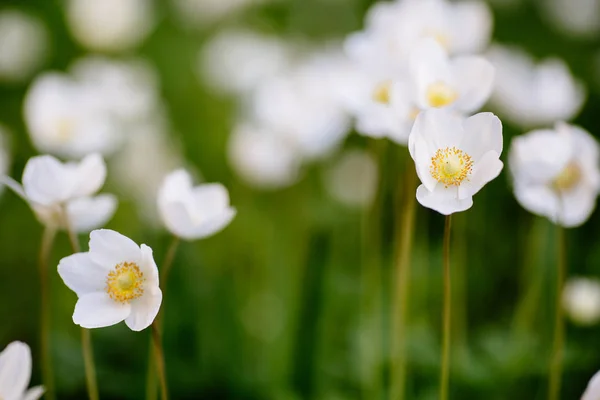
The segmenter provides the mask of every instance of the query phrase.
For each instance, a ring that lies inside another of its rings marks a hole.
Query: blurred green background
[[[191,28],[183,25],[168,1],[156,1],[157,26],[135,53],[149,60],[159,73],[161,93],[169,110],[172,140],[180,142],[187,164],[197,168],[205,180],[225,183],[238,213],[230,227],[212,238],[180,245],[163,307],[166,313],[164,341],[168,377],[172,399],[317,399],[321,400],[372,399],[372,387],[388,387],[389,323],[399,199],[407,150],[390,142],[377,143],[352,133],[345,143],[377,153],[383,182],[373,210],[349,210],[330,198],[323,188],[321,176],[328,159],[308,166],[300,182],[284,190],[260,192],[239,181],[227,163],[226,146],[237,109],[236,99],[214,94],[193,73],[198,51],[211,35],[227,27],[243,26],[272,35],[318,43],[360,29],[370,0],[281,0],[253,6],[213,24]],[[454,277],[454,325],[451,383],[452,399],[545,399],[554,307],[555,229],[550,222],[531,216],[516,203],[505,172],[476,196],[474,208],[454,217],[452,258]],[[17,339],[31,344],[34,358],[33,383],[41,382],[39,356],[39,285],[37,259],[42,229],[25,203],[7,190],[0,198],[0,348]],[[409,309],[407,399],[434,399],[437,395],[440,344],[442,215],[417,207]],[[596,61],[600,38],[579,39],[564,35],[540,17],[538,7],[529,0],[507,7],[494,3],[494,41],[522,46],[537,57],[556,55],[566,60],[575,75],[588,85],[589,99],[576,122],[597,136],[600,125],[599,67]],[[142,399],[145,392],[149,333],[130,331],[124,324],[92,331],[102,399]],[[59,399],[85,399],[80,330],[70,320],[76,297],[52,272],[52,349]],[[45,69],[64,70],[74,59],[88,52],[73,40],[66,26],[63,3],[55,0],[1,0],[0,8],[19,9],[41,18],[48,28],[51,48]],[[600,368],[600,326],[577,327],[568,323],[563,399],[578,399],[592,374]],[[0,85],[0,121],[10,128],[11,177],[19,178],[27,159],[35,154],[23,124],[22,105],[28,82]],[[567,231],[569,275],[600,276],[600,215],[596,212],[583,227]],[[168,234],[141,218],[132,199],[123,197],[116,215],[107,226],[153,248],[159,267],[170,241]],[[65,234],[60,234],[52,254],[52,266],[71,252]],[[505,123],[505,149],[519,130]],[[104,191],[119,194],[110,171]]]

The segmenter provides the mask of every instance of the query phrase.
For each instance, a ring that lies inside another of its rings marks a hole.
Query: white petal
[[[225,228],[232,220],[235,216],[236,212],[235,208],[229,208],[218,215],[214,216],[210,219],[195,227],[194,227],[192,231],[180,236],[185,239],[192,240],[202,239],[213,235],[219,232]]]
[[[190,235],[194,228],[192,217],[189,212],[187,205],[182,202],[174,201],[163,202],[165,201],[159,203],[159,209],[162,221],[167,229],[174,235],[180,237],[186,237]]]
[[[187,195],[191,192],[192,184],[192,177],[185,169],[179,169],[172,172],[165,177],[160,187],[158,196],[159,202],[175,200]]]
[[[485,112],[477,114],[464,120],[463,124],[465,133],[463,139],[458,147],[469,155],[475,163],[485,154],[491,150],[495,151],[499,156],[502,152],[503,148],[502,124],[499,118],[493,114]]]
[[[463,181],[459,188],[459,198],[465,198],[471,197],[474,195],[486,184],[497,177],[500,173],[503,167],[502,161],[500,161],[498,153],[495,150],[491,150],[481,157],[479,161],[474,164],[471,176],[470,176],[468,181]]]
[[[117,205],[117,200],[115,196],[108,194],[104,194],[94,197],[83,197],[72,200],[67,203],[67,211],[72,228],[78,233],[84,233],[101,227],[106,224],[115,213]]]
[[[586,389],[581,399],[582,400],[596,400],[600,399],[600,371],[598,371],[590,380]]]
[[[439,183],[431,193],[424,185],[419,186],[416,193],[418,202],[425,207],[432,209],[444,215],[449,215],[458,212],[464,211],[470,208],[473,204],[472,197],[461,199],[458,198],[458,192],[457,188],[453,186],[446,188]]]
[[[148,246],[142,243],[141,248],[142,259],[140,265],[141,272],[143,273],[147,283],[157,285],[159,284],[159,275],[157,266],[153,257],[153,250]]]
[[[482,57],[471,56],[469,57],[462,57],[458,58],[452,62],[452,69],[456,80],[459,93],[459,97],[453,105],[456,109],[466,113],[471,113],[477,111],[484,105],[491,95],[494,83],[495,74],[495,70],[492,64]]]
[[[70,194],[64,166],[55,158],[48,155],[32,157],[27,163],[23,173],[23,188],[27,198],[36,203],[43,205],[49,205],[61,202],[69,198]]]
[[[75,174],[75,184],[72,195],[76,197],[90,196],[97,192],[103,185],[106,177],[106,165],[101,155],[99,154],[91,154],[82,159],[81,161],[74,170]]]
[[[193,189],[194,203],[195,207],[202,211],[202,213],[208,215],[220,213],[229,206],[229,195],[227,189],[221,184],[214,183],[208,184],[201,185]]]
[[[416,138],[414,144],[414,157],[416,172],[421,182],[428,190],[433,191],[438,182],[431,174],[430,169],[432,163],[431,159],[435,153],[431,151],[424,139],[420,138]]]
[[[476,53],[482,51],[487,45],[490,39],[493,22],[493,17],[489,7],[486,3],[479,1],[463,1],[452,4],[452,10],[449,18],[454,22],[453,27],[453,33],[450,45],[454,53]]]
[[[66,285],[80,297],[86,294],[96,292],[101,292],[105,290],[107,276],[111,269],[92,261],[90,257],[89,253],[76,253],[60,260],[58,267],[58,273]]]
[[[37,386],[28,390],[25,394],[21,400],[36,400],[40,399],[43,395],[46,389],[42,386]]]
[[[90,258],[97,263],[111,269],[118,264],[124,262],[132,262],[139,265],[141,256],[140,248],[137,244],[127,237],[115,231],[106,229],[100,229],[90,232],[89,250]]]
[[[131,314],[126,318],[125,322],[130,329],[134,331],[140,331],[150,326],[158,314],[162,300],[162,292],[158,286],[150,286],[145,288],[144,294],[140,297],[131,301]]]
[[[585,182],[567,192],[561,193],[560,200],[561,211],[559,220],[561,225],[565,227],[576,227],[581,225],[588,220],[595,208],[597,195],[597,189],[588,186]]]
[[[432,109],[421,112],[418,116],[411,132],[411,136],[420,137],[424,139],[427,143],[429,151],[432,155],[439,149],[443,149],[449,147],[458,146],[462,141],[464,135],[463,122],[463,118],[446,109]],[[411,145],[411,140],[409,137],[409,149]]]
[[[18,399],[26,390],[30,380],[32,363],[30,347],[26,344],[21,342],[16,341],[9,344],[0,354],[0,396],[5,399]]]
[[[427,92],[430,85],[435,83],[442,82],[451,86],[455,84],[447,54],[439,43],[429,37],[418,42],[415,48],[410,54],[409,67],[410,74],[413,87],[413,97],[418,107],[422,109],[426,109],[431,108],[427,99]]]
[[[523,208],[537,215],[545,216],[552,221],[556,221],[559,213],[559,201],[556,192],[552,190],[544,184],[540,185],[523,184],[519,182],[515,182],[514,191],[516,198]]]
[[[131,314],[131,305],[127,303],[122,303],[112,300],[106,292],[95,292],[80,297],[75,307],[73,318],[75,324],[88,329],[105,327],[114,325],[126,319]]]

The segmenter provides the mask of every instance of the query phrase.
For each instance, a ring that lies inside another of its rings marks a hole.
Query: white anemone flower
[[[581,400],[596,400],[600,399],[600,371],[598,371],[590,380],[582,397],[581,396]]]
[[[503,164],[499,159],[503,145],[501,121],[492,113],[481,113],[465,119],[460,117],[445,109],[433,109],[419,113],[409,138],[409,151],[415,163],[417,174],[422,184],[418,187],[416,195],[420,204],[445,215],[467,210],[473,205],[472,197],[487,183],[497,177],[503,168]]]
[[[597,141],[584,129],[563,123],[557,123],[554,130],[536,130],[513,139],[509,156],[509,165],[512,175],[515,196],[520,204],[527,210],[535,214],[543,216],[565,227],[575,227],[584,223],[594,210],[597,196],[600,189],[599,150]]]
[[[558,121],[568,121],[577,115],[584,104],[586,93],[583,85],[573,77],[565,62],[556,58],[548,58],[536,64],[530,56],[522,50],[496,45],[488,52],[487,56],[496,69],[496,81],[490,102],[503,118],[519,126],[526,128],[542,127],[553,124]]]
[[[562,303],[566,313],[572,321],[580,325],[591,325],[600,321],[600,281],[597,279],[578,277],[569,280],[565,285],[562,295]]]
[[[83,45],[93,50],[106,51],[121,51],[136,47],[147,37],[154,25],[154,15],[153,2],[149,0],[68,0],[67,5],[67,19],[72,35]]]
[[[223,230],[232,220],[236,214],[236,209],[230,206],[229,195],[227,190],[223,185],[215,183],[202,185],[194,187],[189,173],[183,169],[179,169],[168,175],[164,180],[158,194],[158,206],[163,222],[169,231],[176,236],[188,240],[194,240],[209,237]]]
[[[107,194],[93,196],[104,184],[106,173],[106,167],[101,156],[97,154],[91,154],[78,163],[62,163],[54,157],[46,155],[33,157],[27,163],[23,172],[22,185],[7,176],[0,176],[0,183],[4,183],[28,203],[38,219],[43,225],[57,229],[65,229],[72,228],[76,233],[88,232],[105,224],[113,215],[116,209],[117,201],[115,196]]]
[[[45,389],[41,386],[34,387],[28,390],[28,386],[30,382],[32,366],[32,358],[30,349],[28,345],[18,341],[16,341],[9,344],[0,354],[0,398],[4,400],[36,400],[42,397]]]
[[[244,94],[253,89],[266,79],[283,71],[291,65],[292,51],[291,45],[275,37],[271,37],[255,32],[243,30],[221,32],[209,41],[199,54],[198,61],[198,75],[200,79],[208,84],[216,90],[231,94]],[[240,68],[241,64],[245,68]]]
[[[77,253],[62,259],[58,267],[58,273],[66,285],[77,294],[78,299],[73,316],[74,323],[88,329],[114,325],[124,320],[127,326],[134,331],[140,331],[148,327],[154,320],[159,311],[162,300],[162,294],[159,284],[159,276],[157,267],[153,258],[152,249],[144,244],[140,246],[125,236],[112,230],[101,229],[90,232],[89,252]]]
[[[44,25],[36,18],[27,14],[14,10],[5,10],[0,13],[0,54],[0,81],[15,82],[22,82],[31,76],[43,63],[46,57],[48,48],[48,34]]]
[[[26,124],[34,146],[41,152],[49,153],[69,158],[79,158],[93,152],[109,153],[116,148],[118,140],[118,125],[112,116],[98,105],[97,94],[64,74],[48,73],[37,78],[29,89],[24,102],[24,115]]]
[[[463,114],[470,114],[481,108],[488,99],[492,91],[494,80],[494,67],[490,62],[481,57],[475,56],[463,56],[450,59],[441,45],[432,39],[423,39],[417,46],[410,56],[409,70],[415,104],[420,110],[447,107]]]
[[[252,186],[263,189],[272,190],[284,188],[294,184],[299,178],[302,159],[293,142],[286,140],[284,135],[275,133],[264,127],[245,122],[239,124],[233,131],[229,139],[228,152],[229,163],[242,180]]]

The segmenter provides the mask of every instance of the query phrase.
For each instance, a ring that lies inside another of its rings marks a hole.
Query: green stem
[[[151,325],[152,335],[152,340],[154,348],[153,353],[156,367],[156,371],[158,375],[159,379],[161,392],[161,396],[162,400],[168,400],[168,395],[166,375],[164,357],[163,347],[162,346],[160,330],[155,319],[155,322]]]
[[[50,341],[51,310],[50,303],[51,294],[50,293],[50,284],[48,275],[49,259],[55,238],[56,230],[52,227],[46,226],[44,230],[42,238],[39,259],[39,266],[41,306],[41,319],[40,323],[41,329],[41,337],[42,369],[43,380],[45,389],[45,398],[48,400],[55,400],[54,376],[52,363]]]
[[[398,198],[404,198],[401,211],[397,219],[396,237],[397,248],[395,272],[395,282],[393,295],[392,316],[391,381],[390,398],[395,400],[404,398],[405,392],[407,358],[406,353],[408,310],[411,269],[411,253],[414,230],[416,196],[414,192],[416,185],[416,173],[411,159],[407,157],[407,164],[404,176],[404,185],[398,194]]]
[[[82,347],[86,379],[89,400],[99,400],[99,394],[96,376],[94,358],[91,340],[91,332],[85,328],[81,328],[82,336]],[[77,236],[72,227],[67,214],[66,209],[63,208],[63,217],[68,236],[74,253],[79,253],[81,250]]]
[[[561,226],[557,225],[557,263],[556,282],[555,305],[554,340],[550,368],[549,391],[548,400],[558,400],[560,397],[562,366],[565,335],[564,331],[563,310],[561,300],[566,272],[566,250],[564,230]]]
[[[148,365],[146,387],[146,400],[156,400],[158,395],[157,391],[156,372],[157,366],[155,362],[156,355],[155,351],[154,336],[149,345],[149,352],[151,355],[148,361]],[[164,300],[167,287],[167,280],[173,265],[173,263],[180,240],[177,236],[174,236],[168,249],[160,269],[160,282]],[[153,325],[158,330],[159,334],[162,332],[162,322],[164,311],[161,310]]]
[[[450,262],[450,245],[451,223],[451,215],[446,215],[445,224],[443,246],[444,290],[443,321],[443,333],[442,354],[440,394],[440,400],[448,400],[449,380],[450,347],[451,325],[451,285]]]

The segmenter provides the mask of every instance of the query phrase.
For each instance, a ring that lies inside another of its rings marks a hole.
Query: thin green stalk
[[[449,382],[450,350],[451,324],[451,285],[450,262],[450,245],[451,223],[451,215],[447,215],[445,220],[444,237],[443,243],[444,285],[443,325],[442,360],[441,369],[440,400],[448,400]]]
[[[566,250],[564,230],[560,225],[557,225],[557,263],[556,282],[555,305],[554,340],[550,368],[549,389],[548,400],[558,400],[560,396],[563,356],[565,335],[564,330],[563,311],[561,299],[566,272]]]
[[[91,340],[91,332],[85,328],[81,328],[82,336],[82,347],[88,395],[90,400],[99,400],[99,395],[98,387],[97,383],[93,351]],[[68,236],[74,253],[78,253],[81,251],[77,236],[72,227],[67,215],[66,210],[63,209],[63,217]]]
[[[54,375],[51,354],[50,338],[51,312],[50,301],[51,297],[50,290],[50,284],[48,275],[49,259],[56,234],[56,230],[52,227],[46,226],[44,230],[42,238],[39,259],[39,267],[41,306],[40,320],[41,332],[40,330],[41,337],[42,369],[43,381],[45,389],[45,398],[48,400],[55,400]]]
[[[157,325],[156,319],[151,327],[152,333],[152,340],[154,348],[153,353],[156,367],[156,371],[158,375],[159,379],[161,392],[161,396],[162,400],[168,400],[168,393],[166,375],[163,349],[161,339],[160,329]]]
[[[408,310],[411,269],[411,254],[414,231],[416,198],[415,194],[416,180],[416,173],[411,159],[407,157],[407,164],[403,180],[404,185],[398,185],[403,189],[398,192],[398,198],[403,198],[401,211],[396,221],[396,241],[397,245],[395,273],[395,282],[393,295],[392,316],[392,340],[391,375],[390,379],[391,383],[390,398],[396,400],[404,398],[405,392],[407,358],[406,353]]]
[[[149,344],[149,352],[150,356],[148,361],[148,365],[146,387],[146,400],[156,400],[158,395],[157,391],[156,372],[157,366],[155,362],[156,355],[155,351],[154,336]],[[180,242],[179,237],[174,236],[168,249],[160,269],[160,283],[162,290],[164,300],[167,287],[167,280],[173,265],[176,252]],[[162,331],[162,322],[164,311],[161,310],[153,325],[161,334]]]

